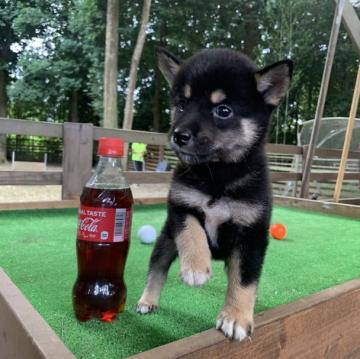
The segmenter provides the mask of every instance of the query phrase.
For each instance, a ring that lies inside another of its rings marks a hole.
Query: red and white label
[[[90,207],[81,205],[79,209],[78,218],[78,227],[77,236],[78,240],[82,240],[96,242],[102,242],[107,243],[129,241],[129,231],[131,223],[131,208],[110,208]]]

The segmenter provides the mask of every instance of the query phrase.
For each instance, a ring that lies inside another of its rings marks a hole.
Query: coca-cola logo
[[[99,219],[88,217],[84,218],[79,220],[79,226],[80,230],[89,232],[96,233],[98,232],[98,224],[100,221],[100,219]]]

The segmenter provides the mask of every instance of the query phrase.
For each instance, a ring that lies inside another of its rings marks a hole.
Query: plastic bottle
[[[73,304],[76,318],[80,321],[86,321],[92,318],[98,318],[103,321],[110,322],[116,318],[117,314],[124,311],[126,299],[126,288],[124,280],[124,270],[130,242],[130,238],[133,200],[131,190],[122,172],[120,164],[124,146],[123,141],[117,138],[100,138],[98,150],[99,161],[94,174],[84,187],[80,200],[76,246],[78,269],[78,276],[73,288]]]

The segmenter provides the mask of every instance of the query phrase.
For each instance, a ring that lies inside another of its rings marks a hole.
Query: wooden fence
[[[22,171],[0,171],[0,185],[62,185],[62,199],[72,199],[78,197],[81,192],[83,186],[91,174],[94,142],[101,137],[121,137],[127,142],[140,142],[148,144],[153,153],[148,165],[150,170],[154,170],[156,164],[160,158],[165,158],[171,162],[176,162],[175,158],[167,147],[168,141],[167,134],[151,132],[101,128],[87,123],[71,123],[57,124],[42,122],[35,122],[23,120],[0,118],[0,134],[10,134],[52,137],[58,137],[63,139],[63,158],[62,171],[46,171],[40,172]],[[291,181],[295,183],[302,180],[301,166],[290,166],[295,156],[301,159],[306,153],[306,147],[289,145],[267,144],[267,152],[269,157],[272,179],[273,183]],[[171,173],[167,172],[147,172],[125,172],[130,183],[162,183],[170,181]],[[335,181],[337,175],[336,170],[332,171],[317,169],[311,176],[311,181]],[[323,159],[330,158],[340,159],[342,151],[333,149],[317,149],[315,155]],[[359,169],[345,173],[345,180],[360,181]],[[349,152],[349,159],[360,160],[360,151]],[[298,193],[295,186],[294,194]]]

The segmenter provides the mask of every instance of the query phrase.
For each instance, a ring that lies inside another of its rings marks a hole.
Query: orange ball
[[[273,238],[277,240],[281,240],[285,238],[287,233],[286,227],[282,224],[279,223],[271,225],[270,229],[270,233]]]

